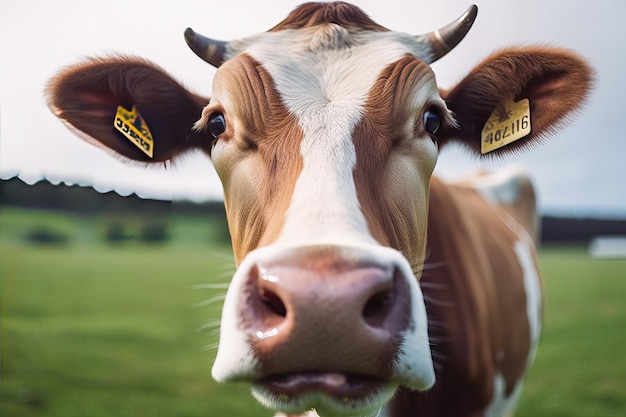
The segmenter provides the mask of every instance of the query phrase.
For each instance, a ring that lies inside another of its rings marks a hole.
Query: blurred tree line
[[[153,243],[165,242],[170,239],[169,226],[173,216],[191,216],[212,218],[212,225],[220,225],[221,230],[217,234],[220,240],[229,241],[224,205],[222,201],[215,201],[202,203],[178,202],[142,198],[134,194],[122,196],[113,191],[101,193],[90,187],[76,185],[54,184],[44,179],[32,185],[27,184],[17,177],[0,181],[0,207],[13,207],[70,213],[83,218],[100,218],[105,224],[104,239],[111,243],[120,243],[131,240]],[[49,243],[62,244],[68,241],[67,236],[41,224],[24,238],[35,243]]]
[[[136,195],[122,196],[114,192],[101,193],[90,187],[63,184],[55,185],[45,179],[32,185],[26,184],[17,177],[0,181],[0,205],[68,212],[83,216],[100,216],[106,218],[107,228],[104,239],[113,243],[136,239],[146,242],[159,242],[168,240],[168,223],[172,216],[202,216],[213,219],[213,223],[222,228],[218,234],[220,240],[229,241],[224,205],[221,201],[199,203],[143,199]],[[603,218],[547,215],[541,217],[541,244],[587,244],[597,235],[626,235],[626,215],[614,218]],[[49,237],[40,230],[33,232],[34,239],[44,240]]]

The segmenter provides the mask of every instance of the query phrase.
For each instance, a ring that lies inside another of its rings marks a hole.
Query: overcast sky
[[[208,159],[200,154],[181,159],[172,169],[127,165],[73,136],[46,108],[42,92],[48,79],[59,69],[84,57],[118,52],[143,56],[159,64],[191,90],[209,96],[215,70],[197,58],[187,47],[183,38],[183,30],[189,26],[208,36],[228,40],[266,30],[282,20],[300,1],[286,0],[168,1],[152,0],[63,1],[3,0],[0,4],[0,42],[2,54],[0,85],[0,174],[3,179],[18,175],[30,184],[46,176],[49,180],[92,185],[100,191],[115,190],[123,195],[134,191],[145,197],[201,200],[221,198],[221,186]],[[479,7],[477,21],[465,40],[447,56],[433,65],[439,84],[443,87],[453,86],[477,63],[495,50],[509,45],[550,44],[575,50],[590,60],[597,71],[597,84],[588,105],[572,124],[545,145],[521,156],[501,161],[485,163],[466,156],[462,150],[443,150],[436,173],[447,178],[454,178],[477,168],[494,168],[511,163],[524,165],[531,173],[538,187],[540,208],[545,211],[572,214],[605,214],[626,216],[626,144],[623,102],[625,97],[626,51],[623,26],[626,2],[619,0],[599,0],[581,3],[567,0],[474,0]],[[450,22],[466,10],[471,0],[404,1],[394,0],[354,0],[377,22],[392,29],[418,34],[436,29]]]

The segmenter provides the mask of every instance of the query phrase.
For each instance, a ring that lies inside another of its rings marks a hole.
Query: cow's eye
[[[226,128],[226,122],[223,113],[215,113],[210,116],[208,126],[209,131],[216,140],[221,134],[225,132]]]
[[[426,110],[423,115],[423,127],[429,134],[434,135],[437,133],[441,125],[441,119],[440,114],[433,110]]]

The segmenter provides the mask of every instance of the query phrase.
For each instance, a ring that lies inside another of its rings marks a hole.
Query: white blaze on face
[[[352,34],[335,24],[318,27],[262,34],[242,41],[246,46],[244,50],[268,70],[286,106],[297,118],[304,135],[301,145],[303,169],[297,181],[281,235],[276,243],[292,245],[322,243],[375,243],[368,230],[367,223],[360,209],[353,174],[356,163],[356,153],[352,136],[355,127],[363,115],[363,110],[371,89],[382,69],[408,54],[425,56],[425,49],[410,36],[393,32],[363,32]]]

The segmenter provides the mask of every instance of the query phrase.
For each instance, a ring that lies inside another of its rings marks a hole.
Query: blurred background
[[[0,2],[0,42],[4,57],[0,72],[0,416],[132,416],[271,415],[252,400],[245,386],[217,385],[210,378],[222,299],[234,267],[223,207],[221,186],[208,158],[191,154],[167,166],[148,167],[126,164],[73,136],[48,110],[42,93],[49,78],[62,68],[87,56],[121,53],[139,55],[155,61],[193,91],[209,96],[214,70],[189,51],[181,35],[187,26],[214,38],[231,39],[266,30],[286,16],[299,1],[101,1],[20,1]],[[450,54],[432,66],[442,87],[451,87],[491,52],[507,45],[546,44],[573,49],[588,59],[596,69],[597,82],[589,103],[568,127],[541,147],[505,160],[475,160],[456,147],[442,152],[436,174],[452,180],[476,169],[495,169],[511,163],[528,168],[537,187],[543,230],[539,258],[546,292],[543,338],[520,404],[518,416],[620,416],[626,414],[626,268],[620,237],[626,235],[626,144],[621,127],[621,99],[626,91],[621,76],[626,70],[626,49],[619,41],[625,2],[605,0],[583,5],[560,0],[523,1],[477,0],[480,15],[466,39]],[[469,5],[466,1],[444,0],[436,2],[396,1],[353,1],[385,27],[417,34],[437,29],[459,16]]]

